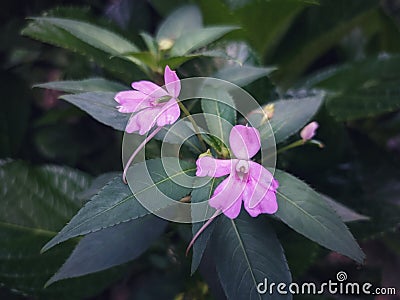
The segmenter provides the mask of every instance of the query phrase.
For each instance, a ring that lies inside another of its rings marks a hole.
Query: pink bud
[[[304,142],[312,139],[314,136],[319,125],[317,122],[313,121],[307,125],[301,130],[300,135]]]

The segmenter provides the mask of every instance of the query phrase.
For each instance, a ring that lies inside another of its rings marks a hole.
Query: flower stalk
[[[123,171],[123,175],[122,178],[124,183],[127,184],[127,182],[126,178],[127,172],[134,159],[136,156],[145,146],[162,128],[163,127],[157,127],[152,133],[148,135],[145,139],[136,149],[130,157],[125,166]]]
[[[201,135],[200,130],[197,124],[188,110],[182,102],[178,100],[178,104],[180,108],[184,113],[187,117],[193,126],[194,129],[197,137],[198,137],[199,141],[201,144],[203,148],[203,150],[206,150],[207,148],[205,143]]]

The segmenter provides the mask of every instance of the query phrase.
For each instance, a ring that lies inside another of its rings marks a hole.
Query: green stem
[[[146,137],[133,153],[130,157],[125,166],[123,171],[123,175],[122,178],[124,183],[127,184],[127,182],[126,178],[128,170],[131,164],[136,156],[145,146],[162,128],[163,127],[157,127],[153,132]]]
[[[301,146],[305,144],[305,140],[304,142],[301,138],[301,140],[298,140],[284,147],[279,149],[278,151],[277,149],[277,154],[287,151],[287,150]]]
[[[178,100],[177,102],[181,109],[188,118],[190,122],[191,122],[193,126],[197,136],[205,152],[207,149],[207,147],[200,133],[199,126],[198,128],[197,124],[193,118],[190,113],[181,101]]]
[[[272,154],[267,155],[261,159],[263,160],[261,161],[265,161],[273,156],[293,148],[304,145],[305,144],[305,140],[304,142],[301,138],[301,140],[298,140],[284,147],[277,150],[275,154],[274,153]]]
[[[202,232],[208,227],[211,223],[221,212],[221,210],[217,210],[207,222],[205,223],[204,224],[193,237],[188,246],[186,250],[186,257],[188,254],[190,249],[193,245]]]

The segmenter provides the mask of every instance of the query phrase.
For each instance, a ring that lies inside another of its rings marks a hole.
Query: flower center
[[[166,96],[163,96],[159,98],[155,101],[158,104],[165,103],[169,101],[171,98],[172,100],[172,96],[168,95],[164,95]]]
[[[245,178],[249,171],[249,165],[248,161],[244,160],[239,160],[235,168],[238,176],[242,181]]]

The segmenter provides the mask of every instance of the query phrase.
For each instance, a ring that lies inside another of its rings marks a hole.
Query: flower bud
[[[200,158],[208,156],[212,156],[210,149],[207,149],[207,151],[203,153],[200,154],[198,158]]]
[[[161,51],[165,51],[171,49],[174,43],[175,42],[171,39],[167,38],[164,38],[159,41],[158,46]]]
[[[307,125],[301,130],[300,135],[304,142],[305,142],[312,139],[314,136],[319,125],[316,121],[312,122]]]
[[[272,118],[274,114],[275,108],[274,103],[269,103],[271,104],[268,104],[264,106],[263,105],[264,117],[265,118],[268,120],[272,119]]]

